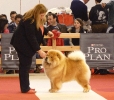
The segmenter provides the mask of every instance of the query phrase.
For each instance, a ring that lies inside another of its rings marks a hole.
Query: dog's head
[[[52,50],[54,49],[50,50],[47,52],[47,55],[44,59],[43,63],[44,63],[50,67],[55,67],[59,65],[64,58],[65,57],[63,53],[62,52],[58,50]],[[44,66],[45,68],[45,65]]]

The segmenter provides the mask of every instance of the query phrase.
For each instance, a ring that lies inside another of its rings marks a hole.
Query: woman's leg
[[[18,53],[19,61],[19,76],[20,84],[21,92],[24,93],[28,92],[30,90],[29,83],[29,72],[32,62],[32,57],[28,57],[20,53]]]

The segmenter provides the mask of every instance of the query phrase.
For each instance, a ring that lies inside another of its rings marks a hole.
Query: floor
[[[75,81],[68,82],[63,84],[62,88],[56,93],[51,93],[47,91],[50,89],[50,84],[49,80],[45,74],[43,73],[38,74],[40,73],[33,74],[35,73],[30,73],[30,87],[35,88],[36,92],[37,91],[35,95],[39,97],[37,98],[40,98],[40,100],[108,100],[98,94],[91,90],[89,91],[91,92],[85,93],[81,92],[83,91],[83,88]],[[5,77],[12,77],[10,76],[14,77],[19,75],[17,74],[0,74],[0,76]]]
[[[66,83],[64,83],[61,89],[61,90],[56,93],[49,93],[48,91],[50,87],[49,79],[47,77],[44,73],[40,74],[30,74],[30,83],[31,87],[36,89],[37,93],[36,94],[40,99],[41,100],[106,100],[106,99],[98,94],[91,90],[89,91],[91,92],[85,93],[81,92],[84,90],[83,89],[76,81],[74,81]]]

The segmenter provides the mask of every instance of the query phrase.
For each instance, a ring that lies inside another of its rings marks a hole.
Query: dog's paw
[[[88,91],[92,88],[89,86],[85,88],[84,88],[83,92],[85,93],[90,92]]]
[[[91,87],[89,84],[88,86],[84,88],[83,92],[85,93],[90,92],[88,91],[92,88]]]
[[[55,89],[49,89],[50,94],[51,93],[54,93],[58,91]]]
[[[85,93],[89,92],[90,89],[85,88],[83,91]]]

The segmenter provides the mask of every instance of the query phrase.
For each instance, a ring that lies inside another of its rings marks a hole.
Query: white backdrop
[[[4,0],[0,0],[0,14],[6,14],[7,16],[9,21],[10,21],[10,17],[9,14],[10,16],[10,11],[16,11],[18,13],[24,14],[26,11],[32,8],[37,4],[40,2],[38,1],[40,1],[41,4],[42,3],[49,9],[57,7],[70,7],[71,2],[72,0]],[[88,8],[91,9],[91,7],[95,5],[95,0],[90,0],[87,4]],[[102,2],[106,2],[106,3],[110,0],[102,0]],[[20,2],[20,1],[21,1],[21,5]]]

